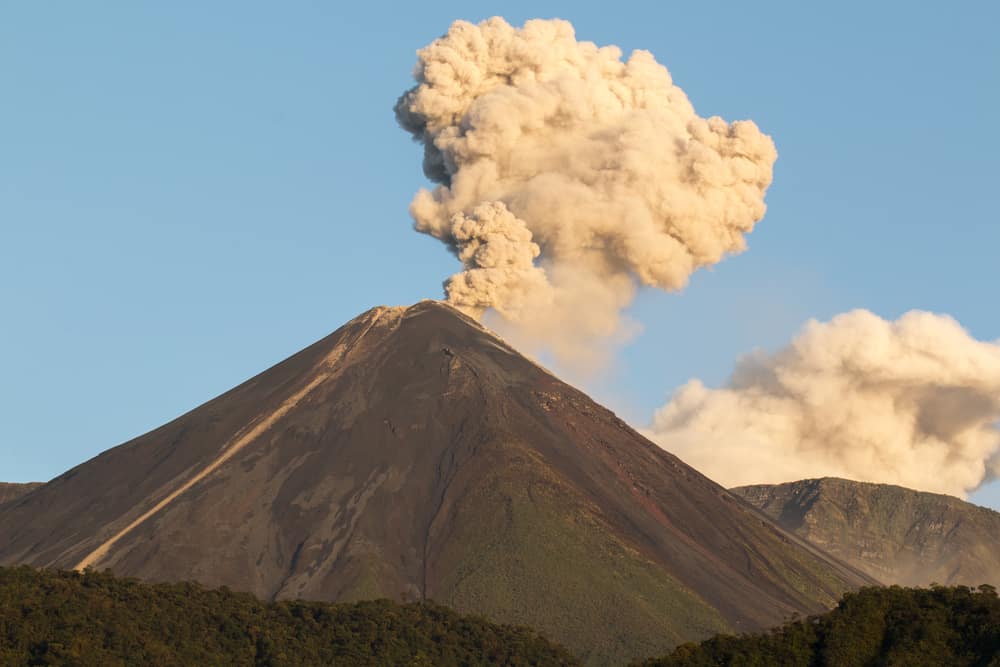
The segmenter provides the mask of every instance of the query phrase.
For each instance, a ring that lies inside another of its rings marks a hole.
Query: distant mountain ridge
[[[968,503],[951,496],[922,492],[892,485],[858,482],[836,478],[820,478],[775,485],[755,485],[736,488],[732,491],[774,518],[782,526],[884,583],[917,586],[932,584],[976,586],[982,584],[1000,585],[1000,513]]]
[[[530,625],[594,664],[620,663],[723,631],[750,631],[773,626],[791,615],[818,612],[833,605],[843,592],[871,582],[868,577],[779,528],[710,480],[637,433],[613,414],[528,360],[476,322],[440,302],[422,302],[409,308],[373,308],[322,340],[232,390],[153,431],[82,464],[0,510],[0,563],[67,568],[92,566],[151,581],[190,580],[252,592],[265,599],[297,598],[344,601],[384,597],[434,601],[498,621]]]
[[[0,505],[16,499],[41,486],[43,483],[10,483],[0,482]]]

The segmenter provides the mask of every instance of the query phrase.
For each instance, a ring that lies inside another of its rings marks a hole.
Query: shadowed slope
[[[834,478],[821,478],[776,485],[756,485],[732,490],[774,518],[783,526],[886,584],[927,585],[932,583],[975,585],[986,583],[1000,586],[1000,513],[962,501],[951,496],[922,492],[891,485],[858,482]]]
[[[476,323],[441,303],[423,302],[407,309],[374,308],[313,346],[165,426],[83,464],[0,511],[0,562],[66,567],[85,564],[151,580],[192,580],[250,591],[264,597],[351,600],[384,596],[434,600],[503,621],[530,624],[595,663],[658,653],[683,640],[707,636],[719,630],[752,630],[776,624],[792,613],[813,613],[833,604],[842,592],[868,580],[782,529],[633,430],[607,410],[539,368]]]

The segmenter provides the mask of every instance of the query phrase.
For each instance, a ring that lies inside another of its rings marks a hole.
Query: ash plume
[[[745,249],[745,236],[765,214],[764,194],[771,181],[776,152],[772,141],[750,121],[727,122],[717,117],[701,118],[668,72],[648,51],[635,50],[625,62],[619,48],[578,41],[570,23],[560,20],[533,20],[516,29],[498,17],[477,24],[457,20],[444,36],[419,51],[414,87],[402,95],[395,106],[396,120],[424,146],[424,174],[439,185],[417,193],[409,207],[417,230],[443,240],[461,260],[464,269],[445,282],[448,302],[476,317],[493,316],[491,323],[522,346],[552,352],[557,360],[578,367],[594,363],[608,342],[627,339],[633,328],[621,314],[640,285],[675,291],[684,286],[692,272]]]
[[[711,390],[695,379],[678,390],[669,402],[655,414],[650,437],[726,487],[828,476],[885,483],[959,496],[1000,475],[1000,342],[975,341],[953,318],[914,310],[895,321],[886,321],[863,309],[836,316],[826,324],[811,320],[788,346],[773,354],[758,353],[739,360],[727,386]]]

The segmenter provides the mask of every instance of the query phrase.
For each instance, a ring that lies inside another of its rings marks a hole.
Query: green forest
[[[0,569],[0,665],[207,665],[415,665],[577,665],[578,659],[528,628],[495,624],[478,617],[462,615],[433,603],[399,603],[383,600],[343,604],[295,601],[264,603],[253,596],[224,589],[210,590],[195,584],[146,584],[100,572],[66,572],[17,567]],[[1000,667],[1000,600],[992,587],[934,587],[928,589],[873,586],[847,595],[827,614],[794,620],[768,633],[737,636],[724,635],[678,647],[671,655],[635,664],[647,667],[786,667],[967,666]]]
[[[823,615],[793,621],[769,633],[738,636],[720,635],[699,644],[684,644],[669,656],[640,663],[646,667],[698,667],[721,666],[744,667],[943,667],[1000,667],[1000,601],[993,586],[982,586],[977,589],[962,587],[903,588],[894,586],[886,588],[872,587],[845,595],[835,609]]]
[[[429,603],[398,604],[387,600],[342,604],[294,601],[265,603],[248,594],[206,589],[194,584],[145,584],[99,572],[65,572],[0,567],[0,665],[69,665],[111,667],[117,665],[199,666],[234,665],[276,666],[337,665],[573,665],[579,663],[564,649],[545,640],[529,629],[495,624]]]

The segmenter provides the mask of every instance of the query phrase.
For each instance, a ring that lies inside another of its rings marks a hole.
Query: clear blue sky
[[[494,3],[173,2],[3,3],[0,14],[0,480],[43,480],[184,412],[314,341],[369,306],[440,296],[440,282],[457,267],[440,243],[411,232],[406,204],[423,181],[419,150],[394,123],[391,106],[410,81],[416,51],[458,18],[477,20],[499,13],[516,25],[533,16],[569,18],[582,39],[652,50],[704,115],[752,119],[775,140],[780,153],[767,216],[750,238],[750,251],[697,276],[684,294],[644,293],[632,312],[646,327],[610,375],[585,387],[628,419],[641,424],[677,385],[694,376],[721,383],[738,355],[756,346],[775,347],[807,320],[863,306],[891,319],[914,307],[952,314],[980,339],[1000,339],[997,181],[1000,174],[1000,4],[991,1],[954,3],[866,2],[591,3],[538,1]],[[975,499],[1000,508],[1000,486],[994,485]]]

